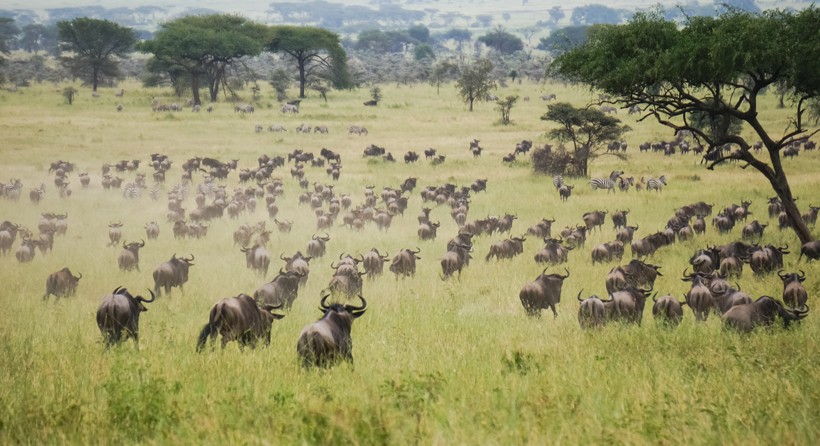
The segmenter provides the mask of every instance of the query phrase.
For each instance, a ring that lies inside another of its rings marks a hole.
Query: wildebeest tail
[[[201,352],[207,341],[208,337],[214,338],[222,322],[221,306],[217,304],[211,311],[208,323],[203,328],[198,338],[196,351]]]

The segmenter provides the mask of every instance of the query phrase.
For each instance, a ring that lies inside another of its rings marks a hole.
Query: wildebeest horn
[[[564,279],[568,278],[570,275],[570,273],[566,267],[565,268],[566,275],[562,277],[564,278],[562,279]]]
[[[283,260],[287,261],[289,259],[282,256],[284,255],[282,252],[280,255],[280,259]]]
[[[415,251],[410,251],[413,252],[415,254],[421,253],[420,252],[420,248],[417,247]]]
[[[127,249],[127,242],[125,241],[123,241],[123,245],[122,245],[124,249]]]
[[[123,287],[119,286],[113,290],[111,294],[113,295],[117,295],[122,288]]]
[[[330,265],[332,269],[338,269],[339,266],[335,266],[333,261],[332,263],[331,261],[331,265]]]
[[[583,289],[581,289],[578,294],[577,299],[580,302],[584,301],[581,299],[581,295],[583,291]]]
[[[341,254],[340,252],[339,259],[340,260],[341,260],[345,254],[343,251]]]
[[[362,302],[362,305],[358,307],[355,307],[351,305],[345,305],[345,309],[346,309],[352,313],[352,312],[359,311],[363,311],[366,309],[367,303],[364,297],[360,294],[357,295]]]
[[[74,278],[77,280],[80,280],[82,277],[83,276],[82,273],[77,273],[80,275]]]
[[[326,303],[327,298],[330,297],[330,294],[326,294],[321,298],[320,305],[320,310],[324,312],[328,310],[329,310],[329,306]]]
[[[800,270],[800,275],[798,277],[800,281],[806,280],[805,279],[805,272],[802,270]]]
[[[287,273],[285,272],[283,267],[280,267],[280,269],[278,273],[279,275],[283,275]]]
[[[144,239],[141,239],[140,247],[144,247],[145,245]]]
[[[783,270],[782,269],[778,271],[777,272],[778,276],[782,279],[780,280],[785,280],[787,276],[783,274]]]
[[[137,296],[137,299],[143,301],[141,302],[150,303],[154,301],[156,297],[154,293],[154,292],[149,289],[150,290],[148,290],[151,295],[152,296],[150,300],[147,300],[141,296]]]

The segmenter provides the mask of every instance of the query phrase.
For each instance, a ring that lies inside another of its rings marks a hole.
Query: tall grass
[[[230,235],[240,224],[268,220],[262,205],[251,215],[213,221],[205,240],[175,240],[165,217],[165,199],[126,201],[119,192],[100,188],[101,163],[165,153],[174,161],[165,191],[178,181],[182,162],[193,155],[240,160],[240,168],[255,166],[258,155],[327,148],[343,153],[342,176],[334,190],[361,202],[365,185],[397,187],[408,176],[418,177],[420,187],[448,182],[468,186],[475,178],[489,178],[488,191],[473,195],[469,218],[517,212],[512,234],[520,234],[542,217],[556,218],[553,231],[580,223],[584,211],[630,209],[629,220],[643,235],[662,228],[677,206],[701,200],[721,206],[749,198],[755,218],[770,222],[763,241],[791,247],[785,269],[806,271],[811,307],[820,289],[817,263],[796,265],[797,239],[792,232],[778,232],[764,210],[770,187],[750,170],[725,165],[707,172],[696,157],[636,153],[639,142],[672,138],[665,128],[621,115],[634,130],[628,136],[630,160],[601,157],[591,165],[595,177],[617,168],[637,177],[666,174],[670,184],[659,194],[591,191],[583,178],[568,180],[577,186],[569,202],[561,204],[549,178],[533,175],[525,159],[506,167],[500,160],[522,138],[544,143],[547,124],[539,119],[546,107],[537,97],[549,91],[579,106],[589,101],[589,92],[559,85],[523,83],[501,92],[531,97],[512,108],[513,126],[498,125],[499,114],[485,103],[471,114],[448,88],[382,86],[384,98],[379,108],[362,107],[368,91],[333,92],[327,105],[316,97],[303,101],[299,116],[282,115],[268,92],[253,115],[236,115],[229,103],[216,103],[214,113],[152,113],[152,95],[167,103],[177,100],[166,93],[127,85],[121,114],[112,90],[95,99],[84,89],[72,107],[63,103],[59,87],[46,85],[0,94],[0,128],[4,137],[0,179],[21,178],[26,186],[20,202],[0,201],[0,220],[10,220],[36,230],[40,212],[67,212],[69,233],[55,241],[54,252],[20,265],[11,255],[0,259],[0,443],[389,444],[651,443],[810,444],[818,437],[820,325],[814,313],[793,329],[762,330],[744,336],[724,331],[717,316],[697,325],[688,311],[678,330],[656,327],[647,308],[642,327],[612,325],[596,332],[581,332],[576,321],[576,294],[604,293],[604,276],[616,263],[591,265],[589,251],[594,244],[615,239],[610,222],[589,236],[586,247],[571,252],[558,318],[527,319],[518,299],[518,290],[544,269],[531,260],[541,241],[528,238],[524,254],[512,260],[483,262],[490,245],[504,235],[478,237],[473,260],[459,280],[441,281],[439,261],[457,228],[445,207],[435,207],[431,217],[442,222],[437,241],[418,241],[416,215],[422,206],[417,188],[405,217],[395,217],[390,231],[331,229],[327,256],[311,262],[311,275],[287,317],[274,323],[271,347],[241,352],[236,345],[196,355],[194,345],[212,304],[220,298],[253,291],[267,280],[245,268],[244,257]],[[370,310],[353,325],[355,362],[324,371],[301,371],[294,348],[301,327],[320,316],[316,307],[339,253],[362,253],[373,247],[392,254],[403,248],[421,248],[418,273],[411,279],[397,281],[389,274],[363,285]],[[120,285],[144,295],[153,284],[150,271],[173,254],[196,256],[188,285],[150,304],[141,319],[140,351],[130,343],[106,352],[93,317],[101,297]],[[651,261],[664,267],[654,289],[678,296],[688,288],[679,278],[695,248],[739,239],[740,229],[724,237],[710,229],[705,236],[659,250]],[[281,217],[299,222],[290,235],[275,234],[268,248],[274,257],[303,250],[316,227],[312,210],[296,204],[299,186],[281,169],[287,194],[277,201]],[[107,247],[107,223],[122,220],[124,240],[145,239],[144,223],[159,220],[162,234],[140,251],[141,272],[121,273],[115,265],[119,247]],[[805,207],[816,197],[820,159],[814,152],[786,162],[793,188]],[[403,152],[431,147],[448,156],[444,165],[390,163],[361,159],[361,150],[373,142],[401,158]],[[90,189],[81,189],[76,174],[71,176],[73,196],[60,200],[47,172],[50,161],[70,160],[93,178]],[[46,275],[65,266],[83,274],[76,297],[42,302]],[[775,275],[758,278],[745,271],[739,283],[748,294],[780,296],[782,285]],[[329,126],[330,135],[296,134],[294,128],[301,123]],[[28,189],[45,183],[49,192],[38,207],[27,202]],[[785,121],[773,97],[767,97],[768,125]],[[283,123],[287,134],[253,133],[255,124]],[[305,168],[311,182],[332,183],[323,169]],[[479,138],[485,155],[473,160],[467,142]],[[347,136],[346,127],[354,124],[368,127],[368,136]],[[230,191],[238,184],[234,173],[225,183]]]

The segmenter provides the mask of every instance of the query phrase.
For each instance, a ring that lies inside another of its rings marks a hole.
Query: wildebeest
[[[437,229],[440,225],[440,222],[430,222],[428,221],[419,225],[417,232],[420,240],[434,240],[436,237]]]
[[[112,222],[108,224],[109,230],[109,237],[110,241],[109,246],[113,246],[119,243],[122,234],[121,229],[123,225],[122,223],[116,223]]]
[[[653,297],[654,304],[652,309],[652,313],[659,325],[673,327],[679,325],[683,317],[683,310],[682,306],[685,302],[682,303],[669,294],[657,299]]]
[[[742,239],[747,240],[758,238],[762,238],[764,229],[769,225],[765,224],[762,224],[757,220],[753,221],[742,228]]]
[[[616,240],[616,241],[599,244],[594,247],[591,253],[593,265],[597,262],[609,262],[616,259],[620,261],[622,259],[624,252],[624,246],[622,242]]]
[[[364,127],[360,126],[349,126],[348,130],[349,134],[366,135],[368,134],[368,130]]]
[[[292,230],[293,222],[293,221],[286,220],[280,221],[276,219],[274,219],[274,223],[276,224],[278,231],[284,233],[288,233]]]
[[[448,243],[448,250],[441,259],[442,274],[441,279],[446,280],[453,276],[453,274],[458,273],[458,278],[460,279],[461,272],[464,267],[468,265],[471,258],[472,243],[470,242],[466,244],[456,243]]]
[[[376,248],[372,248],[369,252],[360,257],[363,259],[361,261],[368,278],[372,279],[382,274],[384,263],[388,260],[389,256],[386,254],[382,255]]]
[[[353,320],[363,315],[366,310],[367,302],[361,295],[357,296],[362,302],[362,306],[344,305],[337,303],[328,305],[326,301],[329,295],[324,295],[320,302],[320,310],[323,314],[322,318],[315,322],[308,325],[302,330],[297,345],[297,354],[303,368],[310,368],[314,366],[323,368],[331,366],[342,360],[353,362],[351,331]]]
[[[690,281],[692,284],[689,292],[684,295],[687,304],[692,310],[697,321],[706,321],[711,310],[715,308],[714,301],[710,290],[706,283],[706,279],[702,275],[694,273],[690,275],[686,275],[684,271],[683,281]]]
[[[631,244],[634,237],[634,233],[639,229],[638,225],[634,226],[624,226],[618,229],[616,233],[616,240],[621,241],[624,245]]]
[[[309,242],[308,242],[306,251],[308,256],[313,257],[321,257],[325,254],[326,250],[326,244],[330,239],[329,235],[326,232],[324,236],[319,236],[314,234]]]
[[[738,277],[742,274],[743,260],[735,256],[732,256],[721,259],[720,263],[719,272],[722,277]]]
[[[741,332],[750,332],[757,326],[772,326],[776,316],[779,315],[783,320],[785,329],[789,326],[792,321],[799,321],[807,315],[808,311],[808,307],[804,310],[788,310],[779,302],[768,296],[762,296],[754,302],[735,306],[731,308],[721,317],[725,327],[734,329]]]
[[[123,251],[119,254],[118,263],[119,268],[123,271],[129,271],[135,268],[139,273],[139,250],[145,246],[145,242],[141,240],[141,242],[123,243]]]
[[[190,266],[193,266],[194,255],[192,253],[190,258],[177,258],[175,253],[170,260],[159,265],[153,272],[153,278],[155,283],[154,288],[154,292],[157,296],[161,296],[161,288],[164,288],[166,296],[168,295],[172,287],[179,287],[182,292],[183,286],[188,280]]]
[[[403,249],[396,253],[392,260],[389,270],[395,274],[396,280],[398,280],[400,274],[403,277],[414,276],[416,271],[416,260],[421,259],[418,255],[420,252],[420,248],[418,248],[414,251],[409,249]]]
[[[247,345],[254,349],[261,338],[268,347],[270,343],[271,327],[274,320],[281,319],[285,316],[271,311],[283,307],[281,303],[277,306],[257,303],[249,295],[241,294],[234,297],[223,298],[214,305],[210,312],[209,321],[203,328],[199,335],[196,350],[201,353],[209,336],[213,344],[217,334],[222,335],[221,344],[223,349],[228,342],[235,340],[239,343],[240,349]]]
[[[149,240],[156,239],[158,238],[159,234],[159,228],[158,224],[154,221],[151,221],[145,225],[146,235]]]
[[[610,293],[624,289],[629,285],[636,288],[646,285],[654,288],[654,283],[657,277],[663,275],[659,270],[661,266],[652,265],[636,259],[633,259],[626,265],[615,267],[608,273],[605,280],[607,292]]]
[[[555,219],[550,219],[542,218],[539,222],[527,229],[527,233],[536,237],[542,238],[547,238],[551,236],[551,226],[555,221]]]
[[[97,310],[96,321],[107,347],[114,345],[129,338],[134,340],[135,345],[139,348],[139,318],[141,312],[148,311],[144,304],[155,301],[155,295],[150,289],[151,299],[147,300],[140,296],[133,296],[125,288],[117,287],[111,294],[104,296]],[[126,336],[123,338],[123,331]]]
[[[802,245],[800,255],[798,259],[798,262],[802,260],[803,255],[807,256],[807,261],[820,259],[820,240],[813,241],[809,241]]]
[[[615,229],[627,226],[627,216],[631,210],[620,211],[622,210],[616,210],[611,216]]]
[[[295,271],[301,275],[300,283],[304,285],[308,278],[310,270],[309,269],[309,262],[313,257],[304,255],[299,250],[292,257],[286,257],[282,254],[280,255],[280,259],[286,261],[285,270],[290,271]]]
[[[410,163],[414,163],[419,159],[419,155],[416,152],[412,151],[408,151],[404,156],[404,162],[408,164]]]
[[[604,305],[607,320],[619,321],[641,325],[643,313],[647,297],[652,288],[642,289],[628,285],[623,289],[610,294],[610,299],[606,301],[602,301]]]
[[[593,295],[585,299],[581,299],[581,294],[584,290],[580,290],[577,298],[579,305],[578,318],[579,324],[582,329],[599,328],[603,326],[605,322],[605,308],[603,303],[597,295]]]
[[[39,243],[39,241],[29,238],[24,238],[15,253],[16,260],[21,263],[26,263],[32,261],[37,251],[35,250]]]
[[[60,270],[49,275],[46,281],[46,290],[42,300],[48,300],[50,295],[54,295],[57,302],[60,297],[69,297],[74,295],[79,281],[82,277],[82,273],[77,276],[73,276],[73,275],[68,267],[65,267]]]
[[[254,292],[254,299],[263,304],[283,304],[286,310],[290,310],[297,296],[299,285],[303,276],[302,272],[290,270],[286,271],[280,268],[279,274],[269,282],[262,285]]]
[[[566,275],[554,274],[545,274],[547,269],[546,267],[539,276],[533,281],[524,285],[519,294],[520,300],[528,316],[540,317],[542,309],[550,308],[557,319],[557,312],[555,307],[560,301],[560,297],[563,281],[569,277],[569,271],[565,268]]]
[[[490,245],[490,249],[484,261],[488,261],[494,256],[497,260],[504,259],[510,259],[523,252],[523,242],[527,239],[524,237],[512,237]]]
[[[538,263],[544,263],[555,264],[567,262],[569,250],[574,249],[574,246],[566,247],[562,245],[563,239],[545,238],[544,241],[545,243],[544,247],[535,254],[535,261]]]
[[[762,275],[781,269],[783,266],[783,255],[789,253],[787,245],[783,247],[776,247],[770,244],[753,251],[749,262],[752,270],[756,275]]]
[[[263,276],[267,274],[270,262],[270,256],[266,248],[261,244],[258,243],[249,248],[245,247],[239,248],[245,255],[247,268],[254,270]]]
[[[591,231],[598,227],[602,226],[605,221],[605,216],[607,213],[607,211],[592,211],[584,214],[582,218],[588,231],[592,232]]]
[[[796,273],[783,274],[781,269],[778,274],[782,281],[784,286],[783,297],[783,301],[789,308],[796,309],[804,309],[807,301],[807,294],[806,290],[802,284],[806,277],[804,272],[801,269],[800,274]]]
[[[22,228],[20,226],[10,222],[11,221],[5,221],[0,224],[0,252],[3,256],[7,255],[16,239],[18,231]]]

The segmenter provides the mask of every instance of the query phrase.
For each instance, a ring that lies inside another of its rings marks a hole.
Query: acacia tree
[[[227,69],[242,57],[260,55],[268,35],[267,27],[239,16],[229,15],[208,15],[206,16],[188,16],[163,24],[152,40],[142,42],[136,46],[139,51],[154,54],[147,67],[153,71],[161,71],[169,74],[173,77],[183,73],[189,77],[194,104],[201,105],[199,92],[202,79],[207,83],[211,101],[216,101],[220,87],[226,86]]]
[[[627,125],[620,125],[620,120],[596,109],[590,108],[576,108],[568,103],[557,103],[548,106],[548,110],[541,118],[541,120],[556,122],[558,126],[548,132],[549,136],[558,140],[563,143],[570,143],[572,155],[569,161],[573,166],[576,174],[587,176],[589,163],[597,157],[606,154],[623,157],[623,155],[604,151],[607,143],[614,140],[620,140],[623,134],[631,129]]]
[[[493,65],[488,59],[479,59],[476,63],[471,66],[464,67],[456,83],[457,90],[459,95],[463,101],[469,103],[469,111],[473,112],[473,105],[476,100],[480,101],[487,97],[495,87],[495,83],[491,76]]]
[[[820,37],[816,29],[820,19],[820,10],[813,6],[799,12],[772,11],[756,14],[733,10],[717,17],[691,17],[682,29],[654,13],[637,15],[626,25],[603,27],[591,32],[587,43],[560,56],[553,64],[553,72],[567,79],[584,83],[599,91],[612,95],[613,101],[625,107],[637,106],[645,111],[643,119],[652,118],[678,132],[686,130],[710,146],[706,156],[709,170],[727,159],[740,160],[764,176],[782,201],[784,210],[802,243],[813,239],[796,206],[781,158],[781,151],[796,141],[814,134],[805,115],[820,92]],[[760,97],[767,88],[781,85],[787,90],[792,114],[782,128],[773,128],[760,106]],[[751,142],[741,134],[729,132],[714,134],[697,125],[692,118],[705,115],[712,118],[737,119],[761,141],[765,149],[763,156],[753,154]],[[728,143],[734,150],[722,150]]]
[[[271,37],[267,44],[267,49],[272,52],[281,52],[291,57],[296,64],[299,75],[299,98],[305,98],[305,86],[311,81],[313,76],[326,77],[336,89],[349,88],[353,85],[347,67],[347,56],[340,44],[339,36],[331,31],[315,27],[275,26],[271,29]]]
[[[125,58],[132,52],[137,41],[136,32],[132,29],[107,20],[94,19],[84,17],[66,21],[57,22],[59,49],[70,54],[61,58],[63,65],[76,76],[90,83],[93,91],[97,91],[98,83],[105,78],[116,78],[120,76],[118,58]]]

